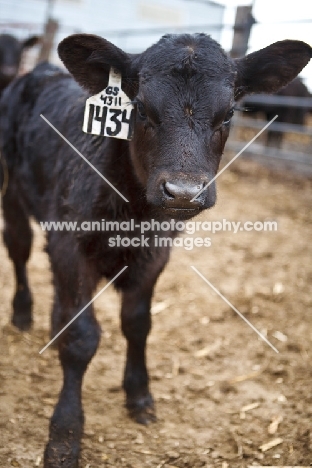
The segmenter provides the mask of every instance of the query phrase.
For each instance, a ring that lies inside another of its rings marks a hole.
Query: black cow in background
[[[281,106],[277,104],[255,103],[255,104],[247,99],[243,101],[249,116],[249,113],[263,113],[267,122],[273,119],[275,115],[279,115],[275,122],[288,123],[290,124],[305,125],[308,114],[312,112],[312,107],[308,108],[289,106]],[[299,77],[296,77],[292,82],[277,92],[274,96],[294,97],[303,98],[312,98],[312,95]],[[268,130],[267,135],[267,146],[281,147],[283,139],[283,132],[275,130]]]
[[[25,40],[21,41],[13,36],[8,34],[0,34],[0,97],[5,87],[17,76],[23,52],[26,49],[30,48],[39,43],[41,37],[35,36],[31,36]]]

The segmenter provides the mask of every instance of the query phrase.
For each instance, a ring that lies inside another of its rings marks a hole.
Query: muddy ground
[[[275,174],[253,163],[240,160],[218,179],[218,203],[214,209],[201,215],[200,220],[264,221],[277,220],[278,232],[220,232],[210,235],[213,245],[188,251],[175,247],[169,266],[159,280],[154,298],[153,330],[148,342],[148,361],[151,377],[151,385],[157,406],[158,422],[148,427],[139,426],[127,418],[121,383],[126,344],[119,330],[118,299],[111,286],[96,301],[95,306],[103,332],[101,346],[86,375],[83,394],[86,422],[81,455],[81,468],[98,468],[110,467],[145,468],[247,467],[251,465],[312,465],[312,304],[311,181],[286,173]],[[49,315],[52,299],[48,258],[42,250],[44,239],[39,229],[35,227],[35,242],[29,266],[30,281],[34,296],[34,327],[30,333],[19,333],[10,324],[10,304],[14,286],[12,268],[2,244],[0,245],[1,325],[0,353],[1,405],[0,439],[0,466],[30,468],[42,465],[43,448],[47,438],[48,424],[60,387],[61,374],[56,350],[49,348],[40,356],[38,352],[49,340]],[[280,351],[277,355],[191,268],[195,266]],[[261,446],[272,441],[278,445],[264,451]],[[208,233],[202,232],[194,235],[206,237]]]

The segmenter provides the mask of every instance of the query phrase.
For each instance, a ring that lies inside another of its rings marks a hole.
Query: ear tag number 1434
[[[101,92],[87,99],[85,109],[83,127],[83,131],[91,134],[118,138],[121,139],[132,140],[133,132],[134,107],[129,97],[121,90],[121,74],[116,70],[112,68],[110,70],[108,86]]]

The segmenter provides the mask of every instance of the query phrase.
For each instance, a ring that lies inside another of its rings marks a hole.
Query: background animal
[[[273,119],[275,115],[279,115],[275,122],[295,124],[303,126],[306,122],[306,119],[309,113],[312,112],[312,108],[307,108],[292,106],[282,106],[275,104],[259,103],[255,104],[247,99],[243,101],[245,106],[248,110],[248,114],[259,113],[263,113],[267,121],[269,121]],[[312,95],[299,77],[296,77],[293,81],[273,95],[274,96],[296,97],[303,98],[312,98]],[[281,147],[283,139],[283,132],[269,129],[267,133],[267,145],[277,147]]]
[[[22,41],[13,36],[9,34],[0,34],[0,95],[6,86],[17,76],[23,52],[27,49],[32,47],[38,44],[40,40],[40,36],[32,36]]]

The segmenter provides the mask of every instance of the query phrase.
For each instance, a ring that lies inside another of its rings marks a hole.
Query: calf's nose
[[[203,183],[194,184],[190,182],[184,181],[177,181],[173,182],[167,181],[163,183],[163,189],[164,199],[165,205],[170,206],[180,207],[182,208],[187,207],[194,208],[198,205],[202,205],[202,201],[199,199],[195,199],[193,203],[191,201],[198,193],[202,189],[204,185]]]

